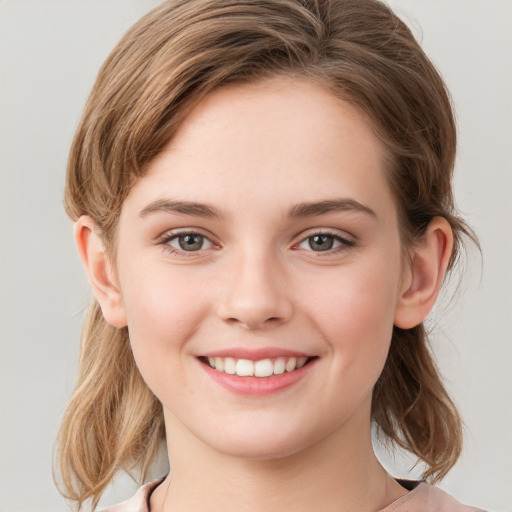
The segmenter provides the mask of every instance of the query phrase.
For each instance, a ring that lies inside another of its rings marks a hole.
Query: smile
[[[258,377],[262,378],[277,375],[281,375],[286,372],[290,373],[303,367],[308,361],[309,357],[281,357],[273,359],[269,358],[254,361],[247,359],[236,359],[232,357],[208,357],[203,360],[213,369],[219,372],[242,377]]]

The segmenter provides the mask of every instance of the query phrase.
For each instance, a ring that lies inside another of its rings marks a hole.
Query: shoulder
[[[98,512],[149,512],[149,499],[152,493],[165,478],[165,476],[154,481],[147,483],[138,489],[137,493],[130,499],[116,505],[103,509]]]
[[[405,494],[380,512],[486,512],[481,509],[463,505],[450,495],[437,487],[429,485],[423,482],[407,482],[401,481],[400,483],[405,487],[410,490]],[[154,481],[143,485],[131,499],[105,509],[99,512],[150,512],[149,507],[149,499],[152,493],[160,483],[164,480],[165,476]]]
[[[410,491],[381,511],[382,512],[484,512],[483,510],[462,504],[450,495],[437,487],[421,482],[406,482],[400,481],[401,484]]]

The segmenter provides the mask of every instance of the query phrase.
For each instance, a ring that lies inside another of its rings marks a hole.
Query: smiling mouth
[[[246,359],[238,359],[230,357],[200,357],[199,359],[205,364],[216,371],[242,377],[270,377],[286,373],[290,373],[303,367],[315,358],[313,357],[281,357],[273,359],[270,358],[254,361]]]

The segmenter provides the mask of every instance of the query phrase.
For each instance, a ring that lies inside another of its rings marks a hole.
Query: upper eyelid
[[[292,243],[292,247],[294,247],[301,243],[311,236],[320,235],[324,235],[331,236],[336,239],[342,241],[354,243],[356,242],[356,237],[345,231],[339,230],[339,231],[333,228],[311,228],[302,232],[294,237],[295,241]],[[155,238],[158,243],[164,243],[183,235],[190,234],[196,234],[202,236],[210,241],[213,245],[218,246],[222,245],[218,238],[209,232],[207,232],[201,228],[193,227],[188,227],[184,228],[178,228],[166,230],[160,235]]]
[[[332,229],[328,228],[313,228],[300,234],[298,239],[300,243],[301,242],[312,236],[319,235],[325,235],[334,237],[334,238],[348,241],[355,242],[356,238],[349,233],[345,231]]]
[[[175,229],[169,229],[165,231],[161,234],[156,237],[156,240],[160,242],[164,240],[170,240],[177,237],[184,235],[190,234],[194,234],[199,235],[207,239],[213,243],[215,243],[213,235],[200,228],[177,228]]]

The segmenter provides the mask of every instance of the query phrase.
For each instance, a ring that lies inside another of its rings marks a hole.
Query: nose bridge
[[[225,321],[251,329],[257,329],[266,328],[286,322],[292,314],[292,305],[287,293],[286,280],[286,273],[278,254],[270,248],[246,246],[234,251],[227,270],[228,276],[225,281],[225,286],[219,308],[219,316]]]

